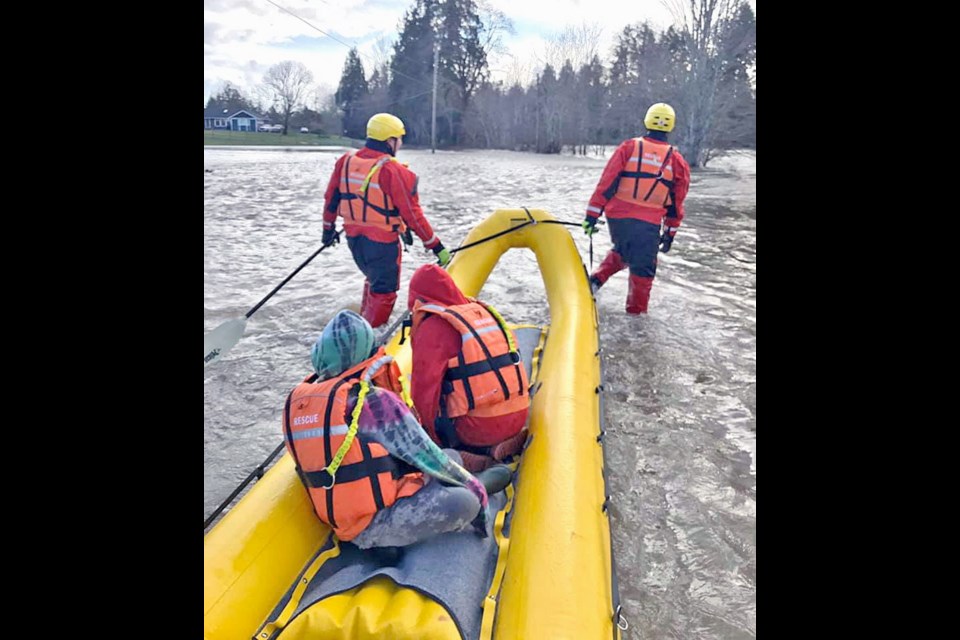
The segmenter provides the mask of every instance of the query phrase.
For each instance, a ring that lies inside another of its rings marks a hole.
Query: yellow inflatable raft
[[[511,248],[527,248],[535,252],[548,297],[552,324],[539,339],[530,380],[534,393],[529,422],[531,438],[519,461],[515,483],[508,488],[504,507],[495,515],[493,533],[495,563],[476,605],[480,639],[619,639],[619,597],[612,563],[598,391],[601,381],[596,312],[582,260],[568,231],[543,210],[498,210],[471,232],[447,270],[467,296],[476,296],[502,254]],[[433,640],[462,639],[464,631],[444,604],[420,590],[402,586],[381,574],[351,589],[332,594],[303,609],[303,600],[315,575],[342,552],[340,546],[314,512],[287,454],[204,536],[204,639],[211,640],[322,638],[326,640],[375,638]],[[388,348],[405,372],[410,367],[409,343],[400,347],[397,335]]]

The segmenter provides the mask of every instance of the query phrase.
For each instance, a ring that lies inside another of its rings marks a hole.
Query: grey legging
[[[411,496],[399,499],[391,506],[378,512],[367,527],[350,542],[363,549],[374,547],[405,546],[439,534],[467,528],[480,511],[480,501],[470,490],[459,486],[448,486],[424,473],[425,486]],[[459,453],[451,449],[444,449],[444,453],[457,463],[463,464]]]

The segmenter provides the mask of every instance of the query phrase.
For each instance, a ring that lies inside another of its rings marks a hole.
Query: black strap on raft
[[[580,227],[582,223],[577,223],[554,220],[535,220],[526,207],[521,207],[526,211],[529,219],[514,227],[497,233],[466,245],[450,250],[451,255],[463,250],[479,245],[507,234],[515,232],[529,225],[536,224],[553,224],[574,227]]]
[[[451,255],[459,251],[467,249],[504,235],[517,231],[526,226],[533,224],[537,224],[537,222],[532,216],[526,207],[521,207],[527,212],[528,220],[519,225],[492,235],[469,244],[461,246],[450,251]],[[542,221],[546,223],[551,221]]]
[[[288,441],[293,442],[289,425],[289,409],[293,393],[292,390],[285,401],[284,416],[284,440],[270,453],[266,459],[251,472],[217,508],[204,522],[204,531],[208,528],[231,502],[236,498],[243,489],[255,479],[260,479],[264,474],[267,466],[284,448]],[[294,452],[295,469],[300,476],[300,469]],[[314,382],[318,376],[314,374],[305,381]],[[295,451],[291,445],[291,450]]]
[[[285,448],[285,443],[281,442],[268,456],[265,460],[252,471],[247,477],[217,508],[204,522],[204,532],[212,524],[223,511],[240,493],[249,483],[255,479],[259,479],[264,475],[267,465]]]
[[[410,328],[412,327],[412,319],[408,314],[403,320],[401,324],[401,330],[400,339],[398,344],[401,345],[405,342],[408,336]]]

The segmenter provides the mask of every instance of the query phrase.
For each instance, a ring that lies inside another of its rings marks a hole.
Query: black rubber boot
[[[477,479],[484,485],[488,495],[497,493],[503,490],[509,485],[512,478],[512,472],[507,465],[500,464],[496,464],[476,474]]]

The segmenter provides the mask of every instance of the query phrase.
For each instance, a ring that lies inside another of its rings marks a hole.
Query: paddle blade
[[[238,342],[244,331],[247,320],[246,316],[232,319],[222,324],[204,337],[204,367],[218,359]]]

